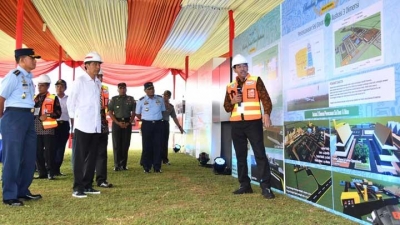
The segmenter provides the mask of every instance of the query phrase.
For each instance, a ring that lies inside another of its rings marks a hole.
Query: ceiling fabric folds
[[[50,61],[38,60],[36,66],[36,67],[32,72],[33,76],[36,77],[41,76],[39,75],[47,73],[58,67],[59,63],[60,62],[54,61]],[[16,68],[16,64],[14,63],[4,63],[0,61],[0,78],[2,78],[6,76],[9,71]]]
[[[96,51],[102,56],[103,60],[112,63],[125,64],[125,45],[127,25],[127,6],[126,1],[98,0],[93,1],[73,0],[32,0],[36,8],[56,38],[67,54],[77,61],[82,61],[87,53],[92,51]]]
[[[225,16],[217,28],[202,46],[193,54],[189,55],[190,59],[190,69],[196,70],[209,60],[212,58],[221,56],[222,55],[229,51],[229,17],[227,12]],[[230,1],[233,3],[228,7],[233,10],[234,19],[235,23],[235,36],[237,36],[243,32],[254,23],[263,16],[270,11],[281,4],[284,0],[280,0],[268,1],[262,0],[248,1],[244,0],[242,1]]]
[[[143,84],[150,81],[155,82],[162,79],[170,73],[170,69],[165,69],[149,67],[144,66],[126,65],[122,67],[118,64],[103,63],[101,67],[103,71],[103,82],[116,85],[121,82],[125,82],[129,86],[143,86]]]
[[[24,0],[24,18],[23,35],[22,39],[24,44],[30,48],[34,48],[36,53],[41,55],[43,59],[52,61],[59,60],[59,44],[53,35],[49,30],[43,31],[43,21],[41,17],[33,5],[30,0]],[[0,0],[0,30],[1,30],[8,35],[13,38],[15,38],[16,34],[17,8],[17,0]],[[16,46],[15,42],[10,46],[6,44],[8,42],[1,42],[0,48],[6,48],[1,50],[4,51],[8,48],[12,46],[12,56]],[[68,60],[68,57],[63,57],[63,60]],[[3,58],[0,54],[0,59]],[[10,59],[5,61],[12,61]]]
[[[86,54],[92,51],[98,52],[105,62],[102,66],[105,70],[104,80],[112,84],[118,83],[118,76],[126,76],[128,85],[142,85],[142,81],[154,81],[168,74],[180,74],[184,79],[188,76],[182,73],[185,68],[186,57],[188,57],[189,71],[195,71],[212,58],[224,56],[230,57],[225,53],[229,52],[229,11],[232,10],[235,23],[235,36],[239,35],[270,11],[280,5],[284,0],[107,0],[24,0],[24,17],[22,41],[24,47],[34,48],[37,54],[41,55],[45,61],[58,61],[61,47],[62,61],[72,66],[80,65]],[[16,32],[17,8],[18,0],[0,0],[0,71],[4,71],[14,64],[14,53]],[[155,74],[144,72],[145,68]],[[41,74],[37,70],[34,74]]]
[[[0,30],[0,43],[2,43],[0,49],[0,62],[7,62],[5,61],[15,62],[14,59],[15,41],[15,39],[10,37],[9,35]],[[24,48],[27,46],[23,45]]]
[[[222,19],[228,15],[228,5],[229,1],[225,0],[211,0],[201,1],[187,0],[182,3],[183,6],[165,43],[159,52],[156,59],[152,65],[156,67],[160,67],[163,65],[170,65],[170,68],[176,68],[183,69],[181,65],[184,65],[185,56],[190,55],[197,51],[207,40],[219,25]]]
[[[164,43],[180,10],[180,6],[181,0],[128,0],[128,28],[126,42],[126,64],[130,64],[147,66],[151,66],[160,49]]]

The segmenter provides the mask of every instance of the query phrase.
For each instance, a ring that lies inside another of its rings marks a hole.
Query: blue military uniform
[[[136,110],[136,114],[141,116],[142,123],[141,127],[142,137],[142,156],[141,163],[146,173],[150,172],[152,165],[155,172],[161,172],[161,153],[162,121],[162,112],[166,110],[163,98],[159,95],[154,95],[152,98],[147,95],[139,99],[137,103]],[[145,90],[147,85],[153,87],[153,83],[149,82],[145,84]]]
[[[14,200],[31,194],[29,190],[34,175],[36,155],[36,135],[35,131],[33,110],[34,104],[34,85],[32,81],[32,75],[19,66],[16,69],[12,70],[6,75],[1,84],[0,89],[0,96],[6,99],[5,104],[5,110],[3,115],[1,124],[3,147],[3,153],[2,157],[3,165],[2,183],[3,193],[3,201],[5,204],[7,200]]]

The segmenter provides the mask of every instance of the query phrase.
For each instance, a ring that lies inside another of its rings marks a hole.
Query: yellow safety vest
[[[243,113],[238,112],[238,104],[235,104],[232,112],[231,113],[230,121],[254,120],[260,119],[262,118],[260,101],[257,90],[256,86],[258,77],[256,76],[252,76],[248,75],[243,85],[242,90],[242,98],[241,107],[244,107]],[[233,93],[236,94],[238,93],[237,89],[238,85],[236,80],[227,85],[227,91],[230,95],[232,99]]]
[[[109,98],[109,94],[108,87],[106,85],[102,85],[101,89],[102,93],[102,104],[101,106],[103,110],[104,108],[107,114],[108,108]]]
[[[47,93],[45,98],[42,104],[41,110],[41,114],[44,115],[48,114],[53,113],[54,107],[55,97],[56,96],[48,93]],[[42,120],[42,124],[44,129],[49,129],[54,128],[58,126],[56,119],[55,119],[48,117],[47,118],[47,119],[43,121]]]

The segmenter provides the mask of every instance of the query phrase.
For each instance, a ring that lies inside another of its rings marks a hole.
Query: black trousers
[[[58,122],[58,126],[55,129],[55,150],[54,165],[54,169],[55,173],[60,173],[60,169],[64,159],[64,155],[67,142],[68,142],[70,130],[70,125],[68,121],[61,121],[63,122]]]
[[[161,148],[162,126],[162,121],[148,121],[142,120],[142,124],[141,128],[142,134],[142,158],[141,162],[144,169],[149,171],[153,165],[154,170],[161,170]]]
[[[114,167],[127,167],[128,153],[131,139],[132,125],[128,125],[127,128],[121,128],[120,126],[113,122],[112,125],[112,135],[113,145],[114,163]]]
[[[94,176],[97,156],[100,141],[102,133],[86,133],[79,130],[75,128],[74,135],[74,151],[72,161],[73,159],[73,172],[74,176],[73,191],[82,191],[83,193],[84,189],[92,188],[92,184]]]
[[[270,183],[271,176],[269,163],[266,156],[264,144],[263,139],[263,135],[262,120],[253,120],[251,121],[243,121],[231,122],[232,127],[231,134],[236,154],[237,159],[237,163],[238,179],[241,186],[250,186],[251,181],[248,175],[248,167],[247,163],[248,149],[247,145],[249,141],[253,150],[257,166],[257,174],[259,175],[258,179],[260,183],[261,188],[270,188],[271,184]]]
[[[45,177],[49,174],[53,176],[55,174],[54,159],[55,152],[54,145],[54,135],[37,135],[37,142],[36,161],[37,167],[39,174],[40,177]]]
[[[107,181],[107,162],[108,156],[107,152],[108,138],[108,133],[101,133],[100,136],[98,146],[98,150],[97,154],[95,170],[96,170],[96,183],[99,185],[103,182]]]
[[[161,152],[161,158],[163,163],[167,163],[169,162],[168,155],[168,146],[170,130],[170,126],[169,121],[163,120],[165,121],[162,121],[162,135]]]

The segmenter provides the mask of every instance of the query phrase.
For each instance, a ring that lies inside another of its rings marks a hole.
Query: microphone
[[[238,94],[242,95],[242,87],[237,87],[237,90]],[[238,106],[240,107],[241,106],[241,102],[238,102]]]

